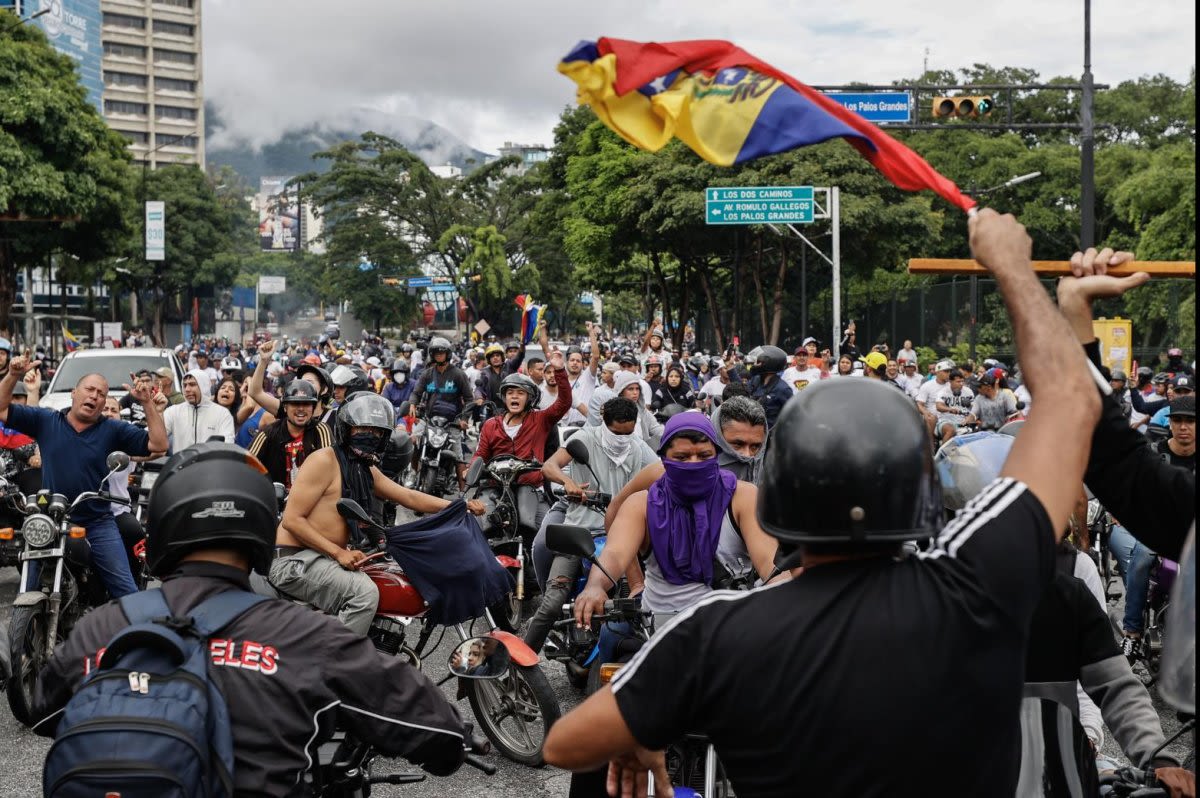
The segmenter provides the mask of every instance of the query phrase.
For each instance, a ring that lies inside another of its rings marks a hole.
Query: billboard
[[[5,0],[0,6],[15,10],[23,19],[40,14],[32,23],[42,28],[54,48],[74,59],[81,76],[81,83],[87,92],[89,101],[102,112],[102,77],[101,60],[102,56],[100,0]]]
[[[300,209],[294,193],[289,196],[285,193],[285,186],[290,178],[280,177],[262,177],[260,181],[260,191],[255,200],[259,211],[259,228],[260,250],[266,252],[292,252],[300,249]]]

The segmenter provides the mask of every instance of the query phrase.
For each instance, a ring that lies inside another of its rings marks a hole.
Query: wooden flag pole
[[[1132,261],[1108,269],[1108,273],[1117,276],[1125,276],[1138,272],[1147,272],[1151,277],[1182,278],[1195,278],[1195,261]],[[909,260],[908,272],[912,274],[956,275],[983,275],[988,272],[974,260],[965,259],[913,258]],[[1071,274],[1069,261],[1034,261],[1032,265],[1035,272],[1040,275],[1050,276]]]

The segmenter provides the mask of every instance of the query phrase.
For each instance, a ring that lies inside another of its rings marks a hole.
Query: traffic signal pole
[[[1095,245],[1094,192],[1094,128],[1093,111],[1094,89],[1091,67],[1090,27],[1091,19],[1091,0],[1084,0],[1084,69],[1082,77],[1082,88],[1080,118],[1081,134],[1081,215],[1080,242],[1082,251]]]

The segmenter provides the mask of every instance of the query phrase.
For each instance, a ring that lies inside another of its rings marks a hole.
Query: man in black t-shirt
[[[141,404],[135,401],[131,393],[128,393],[119,400],[119,404],[122,410],[129,410],[130,414],[127,420],[142,427],[146,426],[146,413]],[[144,386],[148,388],[154,386],[155,382],[154,374],[149,369],[142,369],[133,375],[135,384],[139,387]]]
[[[1175,466],[1195,472],[1196,451],[1195,430],[1195,396],[1191,394],[1179,396],[1172,400],[1169,406],[1168,422],[1171,433],[1171,437],[1158,443],[1156,448],[1166,461]]]
[[[1054,569],[1054,548],[1073,510],[1100,401],[1085,361],[1030,267],[1030,240],[1014,219],[983,209],[969,220],[972,255],[993,274],[1004,296],[1028,381],[1046,410],[1030,418],[997,479],[940,532],[941,504],[924,421],[901,393],[868,380],[835,380],[808,387],[782,411],[764,464],[757,510],[763,529],[780,540],[781,569],[792,569],[793,580],[748,593],[715,593],[659,630],[612,682],[552,727],[543,747],[547,763],[582,770],[608,760],[610,781],[632,790],[648,767],[659,780],[667,777],[661,748],[690,732],[710,738],[739,798],[795,796],[892,796],[919,792],[938,795],[1013,796],[1020,758],[1019,714],[1030,620]],[[927,552],[903,556],[902,543],[934,537]],[[936,763],[928,775],[915,774],[913,762]],[[796,501],[819,492],[822,502]]]

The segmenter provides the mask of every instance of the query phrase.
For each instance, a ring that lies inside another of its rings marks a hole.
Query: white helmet
[[[242,363],[237,357],[227,356],[222,361],[220,367],[220,371],[238,371],[242,370]]]

